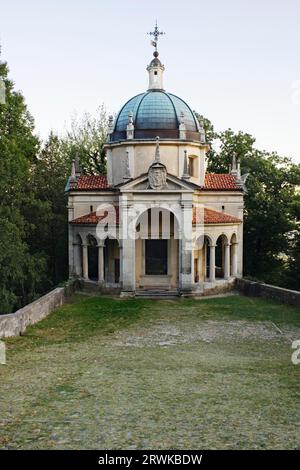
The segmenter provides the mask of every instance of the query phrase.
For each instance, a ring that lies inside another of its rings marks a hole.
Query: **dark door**
[[[145,264],[145,271],[146,275],[164,275],[168,274],[168,259],[167,240],[145,240],[145,257],[146,255]]]
[[[98,247],[96,246],[88,246],[88,273],[89,279],[94,281],[98,280]]]
[[[120,261],[119,259],[115,259],[115,271],[114,269],[115,275],[115,283],[119,283],[120,275]]]

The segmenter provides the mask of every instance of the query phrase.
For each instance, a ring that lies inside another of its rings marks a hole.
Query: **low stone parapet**
[[[278,301],[284,303],[300,307],[300,291],[291,290],[259,282],[248,280],[244,278],[236,279],[236,288],[240,291],[245,295],[257,297],[262,297]]]
[[[70,295],[74,292],[75,288],[78,288],[78,284],[75,280],[67,283],[65,287],[60,287],[55,289],[31,303],[25,306],[14,313],[8,314],[0,315],[0,338],[16,336],[23,334],[28,326],[38,322],[44,318],[56,308],[63,304]]]

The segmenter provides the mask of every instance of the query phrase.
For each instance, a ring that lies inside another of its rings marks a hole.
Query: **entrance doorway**
[[[168,240],[161,240],[145,240],[145,275],[168,275]]]

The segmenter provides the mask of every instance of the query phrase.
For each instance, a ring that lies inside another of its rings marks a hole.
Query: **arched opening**
[[[178,255],[179,251],[178,228],[178,224],[176,216],[169,210],[162,208],[151,208],[140,215],[136,225],[136,232],[137,236],[135,250],[136,288],[143,288],[159,287],[164,288],[177,288],[178,284],[179,270]]]
[[[75,270],[75,274],[80,277],[84,276],[83,275],[83,253],[82,240],[81,236],[77,233],[75,240],[75,245],[74,254],[75,260],[74,258]]]
[[[225,278],[226,270],[226,257],[225,248],[228,243],[227,237],[223,234],[218,237],[216,244],[215,265],[215,272],[216,278],[223,279]]]
[[[88,245],[88,275],[89,279],[93,281],[97,281],[98,279],[98,250],[97,241],[95,237],[91,235],[88,235],[87,239]]]
[[[106,238],[104,245],[104,279],[106,284],[119,284],[120,280],[120,250],[118,242],[116,239]]]
[[[204,236],[204,248],[203,246],[204,252],[204,266],[205,276],[205,280],[209,280],[211,276],[210,267],[210,247],[212,244],[210,239],[206,236]]]
[[[237,275],[237,238],[236,234],[233,234],[230,241],[230,274],[233,278],[234,277]]]

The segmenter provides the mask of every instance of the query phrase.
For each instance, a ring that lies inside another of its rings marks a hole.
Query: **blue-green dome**
[[[140,139],[155,138],[155,137],[176,139],[179,138],[179,126],[182,113],[187,133],[187,139],[198,140],[199,129],[197,120],[194,114],[188,105],[182,99],[172,94],[159,90],[150,90],[150,91],[140,94],[130,99],[121,109],[117,116],[115,123],[114,131],[111,135],[111,141],[126,139],[126,129],[128,122],[128,115],[132,112],[134,127],[134,139]]]

